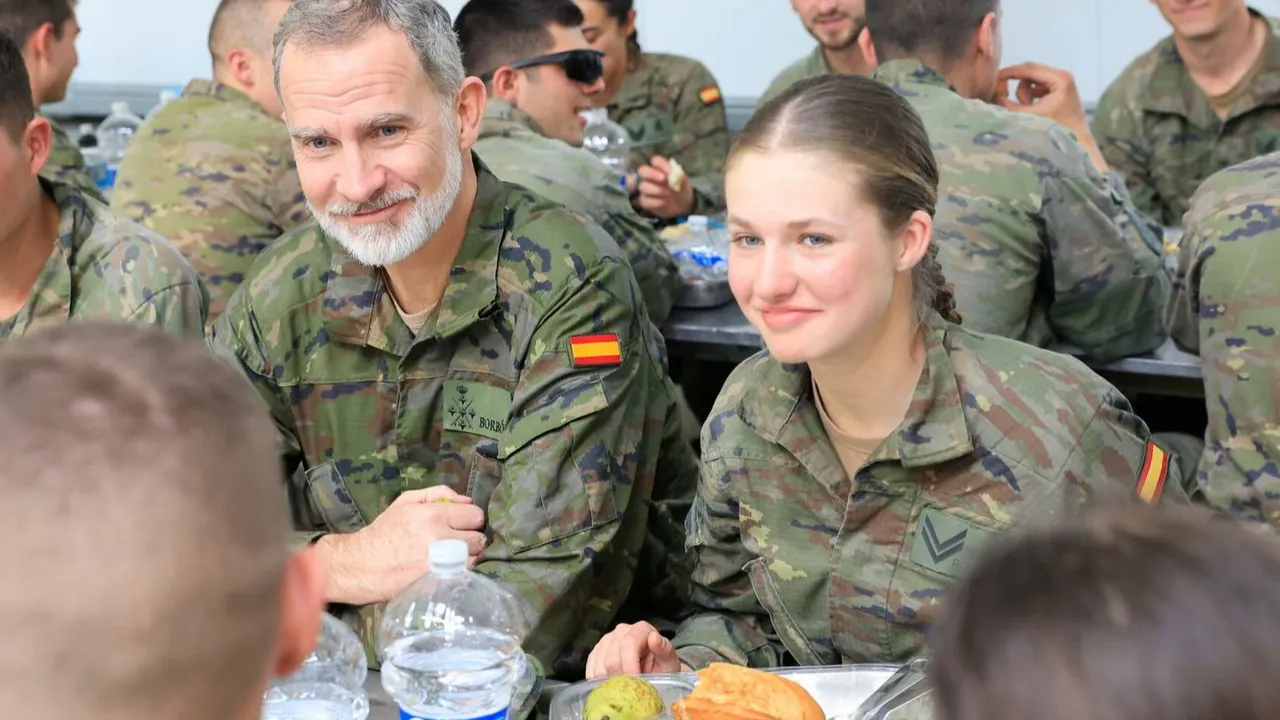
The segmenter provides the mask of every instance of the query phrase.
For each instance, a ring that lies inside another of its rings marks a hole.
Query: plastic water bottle
[[[365,720],[369,713],[369,702],[363,686],[367,675],[365,654],[360,640],[352,630],[332,615],[324,614],[316,648],[295,673],[272,684],[264,695],[262,720]]]
[[[584,129],[583,147],[592,153],[621,176],[629,170],[631,139],[626,129],[609,119],[606,108],[595,108],[583,112],[582,116],[586,118],[587,124]]]
[[[467,570],[468,546],[461,540],[440,540],[429,546],[429,573],[407,588],[387,606],[379,631],[382,685],[401,708],[401,720],[504,720],[527,667],[521,644],[530,626],[527,609],[515,595],[493,580]]]
[[[148,122],[165,106],[179,97],[178,93],[172,90],[164,90],[159,93],[159,98],[158,102],[147,114],[144,122]]]
[[[143,120],[132,113],[127,102],[114,102],[111,107],[111,112],[99,126],[97,133],[99,146],[106,158],[107,165],[103,190],[108,190],[114,186],[116,174],[129,142],[143,124]]]

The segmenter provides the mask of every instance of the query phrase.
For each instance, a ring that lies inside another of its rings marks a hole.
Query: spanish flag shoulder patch
[[[712,85],[702,89],[698,95],[701,101],[706,105],[710,105],[714,103],[719,102],[722,98],[721,92],[717,86]]]
[[[574,336],[570,338],[570,353],[573,365],[577,367],[606,366],[620,365],[622,361],[621,345],[617,334],[609,334]]]
[[[1136,491],[1139,498],[1150,505],[1156,503],[1160,497],[1168,474],[1170,459],[1168,453],[1153,443],[1148,442],[1144,462],[1138,480]]]

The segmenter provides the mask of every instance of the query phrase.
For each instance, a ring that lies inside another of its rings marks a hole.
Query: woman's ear
[[[897,262],[897,272],[908,272],[917,265],[928,251],[932,237],[933,227],[933,219],[929,214],[923,211],[917,210],[912,215],[898,237],[899,247]]]

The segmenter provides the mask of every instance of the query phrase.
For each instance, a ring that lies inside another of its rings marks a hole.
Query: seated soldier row
[[[1050,523],[1101,497],[1178,498],[1177,473],[1118,391],[1072,359],[960,327],[939,260],[944,174],[914,103],[951,98],[924,64],[905,66],[897,93],[885,82],[835,76],[797,86],[763,108],[740,138],[726,177],[733,293],[771,349],[738,369],[704,429],[702,481],[689,514],[698,469],[678,430],[673,386],[632,265],[599,225],[519,186],[503,184],[473,152],[490,116],[489,98],[530,96],[536,73],[506,74],[512,59],[468,78],[452,19],[433,0],[406,0],[416,11],[406,20],[389,0],[297,0],[284,13],[274,38],[272,77],[296,155],[300,189],[315,218],[257,254],[213,330],[211,346],[249,376],[282,437],[297,544],[311,543],[333,580],[327,596],[367,628],[378,607],[425,570],[428,542],[445,536],[467,539],[481,571],[510,583],[540,620],[527,646],[551,676],[580,677],[593,644],[614,623],[663,613],[688,574],[680,523],[688,513],[697,615],[676,638],[683,659],[694,666],[717,656],[755,664],[899,658],[913,652],[962,561],[1003,530]],[[167,243],[68,189],[36,179],[49,142],[47,121],[33,118],[30,88],[17,46],[1,42],[4,93],[27,98],[6,122],[6,172],[29,186],[4,244],[30,271],[3,278],[15,310],[5,317],[62,321],[87,314],[160,324],[174,312],[185,321],[173,330],[201,332],[199,280]],[[52,254],[60,193],[78,201],[97,231],[119,228],[98,264],[72,265]],[[962,76],[979,83],[998,69],[995,12],[977,17],[960,53],[924,56],[971,60]],[[893,38],[894,19],[913,17],[873,0],[867,10],[876,54],[920,52]],[[539,18],[550,40],[512,55],[529,60],[575,39],[557,15]],[[1102,179],[1083,150],[1063,132],[1064,164],[1096,182]],[[424,503],[422,489],[442,485],[474,501],[450,506]],[[456,25],[486,19],[481,0]],[[1117,231],[1138,233],[1138,223],[1121,219]]]
[[[258,720],[267,683],[294,671],[315,645],[326,580],[314,549],[286,550],[286,516],[270,422],[248,387],[197,343],[149,327],[84,323],[57,328],[0,348],[0,491],[23,510],[0,527],[1,610],[13,623],[0,639],[0,705],[9,716],[24,718]],[[930,639],[931,716],[941,720],[1114,718],[1118,720],[1194,720],[1207,717],[1268,720],[1280,712],[1280,696],[1268,673],[1280,645],[1271,619],[1280,596],[1280,553],[1273,542],[1232,524],[1188,512],[1137,511],[1130,505],[990,544],[973,567],[966,569]],[[1206,660],[1222,671],[1205,674]]]

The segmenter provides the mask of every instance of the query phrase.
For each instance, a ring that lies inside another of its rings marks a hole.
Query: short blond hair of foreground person
[[[938,720],[1272,720],[1280,717],[1280,686],[1273,677],[1280,660],[1280,546],[1270,537],[1201,510],[1132,507],[1105,511],[1053,530],[1031,534],[986,556],[952,595],[932,638],[935,652],[930,670],[936,691],[934,718]]]
[[[85,323],[60,326],[0,347],[0,494],[9,510],[0,531],[0,719],[149,720],[153,719],[250,720],[258,717],[263,692],[272,677],[292,672],[314,647],[323,603],[324,574],[311,553],[288,554],[286,513],[272,423],[242,379],[210,355],[202,344],[139,326]]]

